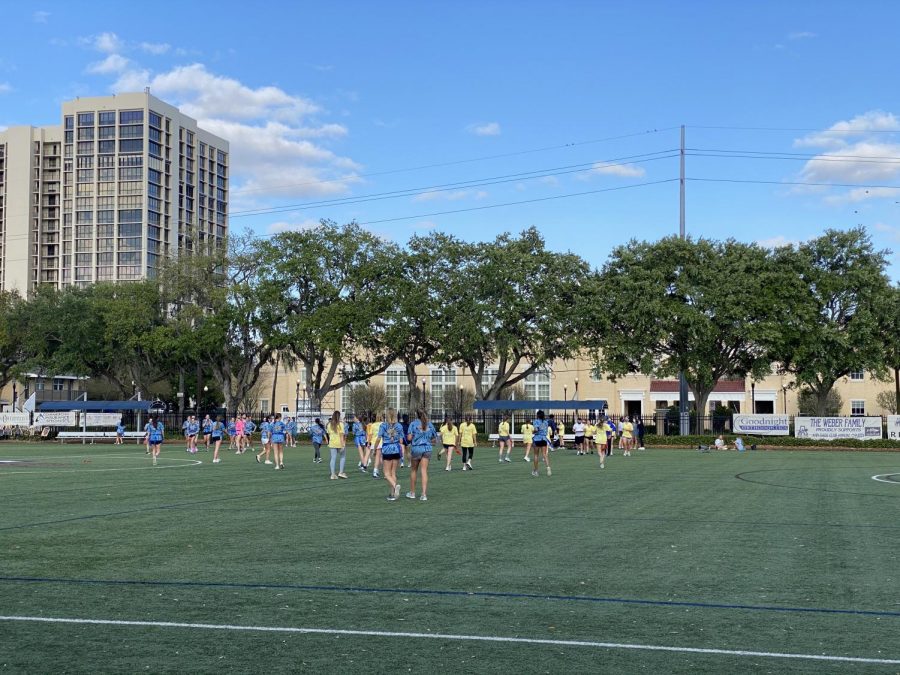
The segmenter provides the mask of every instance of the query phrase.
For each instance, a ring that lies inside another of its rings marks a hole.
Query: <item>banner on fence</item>
[[[900,415],[889,415],[887,418],[887,439],[900,440]]]
[[[790,421],[788,416],[784,415],[754,414],[734,414],[732,420],[733,433],[739,433],[757,435],[786,436],[790,434]]]
[[[19,412],[2,412],[0,415],[0,425],[5,426],[30,426],[30,414],[27,412],[17,413]]]
[[[113,427],[117,426],[122,417],[120,413],[86,413],[86,427],[99,427],[103,426],[108,427]]]
[[[34,426],[69,427],[73,427],[77,426],[77,413],[74,411],[49,411],[47,412],[38,412],[34,413]]]
[[[795,417],[795,437],[800,438],[807,438],[819,440],[850,439],[869,440],[882,439],[882,417]]]

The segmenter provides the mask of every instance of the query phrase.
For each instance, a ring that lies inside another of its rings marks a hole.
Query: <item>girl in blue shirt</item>
[[[285,444],[289,447],[297,447],[294,439],[294,435],[296,431],[296,422],[294,418],[287,418],[285,421],[285,431],[286,435]]]
[[[359,459],[358,466],[361,472],[366,472],[366,465],[364,462],[367,452],[367,445],[366,422],[365,417],[361,417],[353,415],[352,433],[358,452]]]
[[[260,423],[261,441],[262,449],[256,456],[257,463],[259,463],[262,456],[265,455],[265,465],[271,465],[272,461],[270,460],[271,444],[270,436],[271,432],[271,420],[267,417]]]
[[[214,450],[213,463],[220,463],[219,454],[220,448],[225,430],[225,426],[221,416],[217,416],[215,422],[211,422],[210,433],[210,437],[214,445]]]
[[[437,433],[423,410],[419,409],[416,414],[416,419],[410,423],[407,435],[407,443],[411,446],[410,457],[411,461],[410,490],[405,496],[410,499],[416,499],[416,489],[417,475],[421,466],[421,477],[422,493],[419,501],[427,501],[427,484],[428,480],[427,471],[431,455],[432,446],[437,438]]]
[[[116,428],[116,436],[115,445],[123,445],[123,442],[125,430],[124,426],[120,420]]]
[[[319,418],[315,418],[315,419],[309,430],[314,451],[314,463],[321,463],[321,446],[327,441],[327,434],[324,426]]]
[[[284,469],[283,456],[283,448],[286,438],[286,424],[282,421],[282,417],[280,413],[276,413],[273,421],[270,425],[270,442],[274,453],[275,469],[278,470]]]
[[[160,447],[163,441],[164,431],[164,427],[162,423],[158,421],[156,417],[152,417],[145,427],[145,433],[147,434],[148,442],[151,452],[153,465],[157,465],[157,459],[160,452]]]
[[[382,466],[385,480],[389,483],[390,491],[387,501],[396,501],[400,493],[400,485],[396,474],[398,465],[403,452],[404,441],[403,428],[397,420],[397,413],[395,409],[388,409],[387,414],[387,421],[381,423],[377,436],[381,443],[381,452]]]
[[[549,444],[549,424],[546,419],[543,411],[539,410],[533,423],[534,429],[533,436],[534,448],[532,476],[536,477],[539,475],[538,468],[540,459],[543,458],[547,469],[547,476],[552,475],[549,460],[548,446]]]

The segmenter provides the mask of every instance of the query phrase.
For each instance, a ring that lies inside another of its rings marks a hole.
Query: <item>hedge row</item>
[[[834,449],[889,449],[900,450],[900,440],[894,439],[876,439],[865,441],[853,439],[846,439],[830,441],[786,436],[762,436],[740,435],[747,449],[754,444],[760,447],[786,447],[795,448],[800,447]],[[690,447],[696,447],[700,445],[712,445],[717,435],[668,436],[645,435],[645,446]],[[736,434],[727,434],[723,436],[728,444],[732,445]]]

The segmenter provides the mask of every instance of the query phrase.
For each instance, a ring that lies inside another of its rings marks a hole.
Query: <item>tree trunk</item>
[[[270,403],[270,409],[266,413],[271,412],[276,409],[275,404],[275,400],[277,389],[277,383],[280,360],[280,352],[276,352],[274,373],[273,376],[272,389]]]
[[[900,367],[894,367],[895,381],[895,413],[900,415]]]
[[[827,415],[828,411],[828,396],[831,390],[830,386],[826,388],[823,385],[822,387],[815,389],[816,401],[816,410],[817,416],[823,417]]]
[[[415,370],[415,362],[409,359],[404,359],[404,366],[408,385],[407,408],[406,413],[412,415],[419,406],[419,392],[417,378]]]
[[[695,430],[698,435],[702,435],[704,431],[704,423],[705,419],[708,415],[708,404],[709,398],[713,389],[706,390],[696,389],[693,391],[695,398],[696,407],[695,422]]]

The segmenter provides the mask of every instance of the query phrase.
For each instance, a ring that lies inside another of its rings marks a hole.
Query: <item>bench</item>
[[[57,434],[56,438],[62,443],[70,440],[79,441],[88,441],[92,444],[96,441],[110,440],[114,441],[117,435],[115,431],[62,431]],[[133,439],[138,444],[145,438],[145,433],[141,431],[126,431],[123,435],[124,440]]]
[[[574,444],[574,434],[566,433],[562,438],[562,445],[569,444]],[[488,439],[491,443],[494,448],[499,440],[499,434],[493,433],[488,435]],[[523,434],[511,434],[510,437],[512,441],[522,443],[523,439]]]

